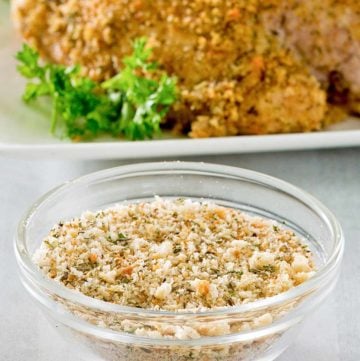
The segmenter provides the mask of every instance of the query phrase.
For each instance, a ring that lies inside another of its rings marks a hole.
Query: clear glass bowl
[[[160,359],[164,361],[180,361],[191,360],[212,361],[223,360],[227,361],[272,360],[285,350],[293,339],[302,320],[329,294],[337,280],[344,247],[344,241],[341,227],[331,212],[309,194],[285,182],[259,173],[237,168],[199,163],[165,162],[124,166],[95,173],[64,184],[44,196],[29,211],[19,225],[15,243],[15,248],[22,281],[24,285],[62,335],[67,337],[72,346],[68,348],[69,354],[88,353],[92,359],[106,360],[151,361]],[[318,270],[315,276],[299,286],[277,296],[238,306],[201,312],[170,312],[139,309],[107,303],[75,292],[45,277],[32,261],[32,254],[55,223],[81,214],[84,210],[96,210],[126,201],[130,202],[149,200],[155,195],[166,198],[177,197],[211,200],[221,205],[233,207],[247,212],[280,221],[303,237],[315,255]],[[192,337],[194,328],[202,337]]]

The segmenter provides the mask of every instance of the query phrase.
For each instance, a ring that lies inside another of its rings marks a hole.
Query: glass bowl
[[[124,166],[91,174],[66,183],[45,195],[31,208],[19,224],[15,242],[15,251],[22,281],[26,289],[42,308],[50,321],[71,344],[68,349],[70,359],[82,352],[93,360],[164,361],[219,361],[273,360],[285,350],[294,338],[303,319],[329,295],[337,280],[344,247],[343,233],[338,222],[329,210],[309,194],[281,180],[248,170],[212,164],[180,162],[163,162]],[[86,210],[99,210],[121,202],[133,202],[153,199],[155,195],[165,198],[187,197],[196,200],[211,200],[220,205],[236,208],[246,212],[279,221],[302,237],[314,254],[317,270],[315,276],[299,286],[276,296],[237,306],[196,312],[186,311],[173,312],[149,310],[121,306],[94,299],[69,289],[44,276],[32,261],[32,255],[52,226],[62,220],[67,220],[79,215]]]

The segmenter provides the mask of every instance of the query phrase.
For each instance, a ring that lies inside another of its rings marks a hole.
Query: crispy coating
[[[321,129],[326,100],[325,95],[319,88],[315,79],[304,73],[302,68],[285,52],[281,51],[261,57],[255,57],[247,62],[249,67],[242,77],[240,82],[235,79],[214,82],[204,81],[190,90],[184,89],[182,93],[182,102],[175,107],[178,118],[184,120],[191,119],[191,130],[190,135],[194,137],[225,136],[243,134],[267,134],[289,132],[302,132]],[[254,72],[252,67],[260,61],[267,70]]]
[[[329,102],[336,105],[342,105],[360,114],[360,0],[272,0],[273,7],[268,8],[262,15],[265,27],[277,35],[283,45],[292,50],[294,54],[310,68],[312,72],[327,90]]]
[[[83,66],[84,72],[96,80],[106,79],[121,70],[123,57],[131,52],[131,42],[137,37],[146,36],[154,52],[154,57],[167,72],[178,77],[180,96],[169,117],[169,121],[176,129],[196,137],[311,131],[321,129],[327,108],[325,93],[314,78],[301,63],[288,51],[283,49],[274,35],[266,31],[259,15],[263,10],[263,1],[257,0],[57,0],[52,1],[36,0],[15,0],[13,4],[13,12],[16,23],[24,39],[36,48],[44,58],[62,64],[79,64]]]

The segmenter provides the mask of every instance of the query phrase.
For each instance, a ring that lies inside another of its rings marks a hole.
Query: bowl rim
[[[307,192],[283,180],[258,172],[238,167],[199,162],[166,161],[162,162],[139,163],[128,165],[124,165],[90,173],[59,185],[43,195],[28,210],[21,219],[18,225],[14,241],[15,254],[20,270],[37,283],[41,287],[52,292],[68,301],[93,309],[100,311],[125,314],[133,314],[150,317],[164,316],[168,317],[215,316],[238,314],[278,306],[284,303],[289,302],[316,289],[322,282],[341,261],[344,250],[345,241],[342,229],[337,219],[330,210],[314,197]],[[73,187],[112,177],[129,177],[142,174],[148,174],[158,172],[165,172],[173,174],[186,172],[231,177],[256,182],[279,190],[295,198],[308,206],[322,218],[331,231],[334,244],[333,250],[325,264],[318,269],[314,276],[300,285],[274,296],[235,306],[201,310],[184,310],[174,311],[147,309],[121,305],[99,300],[70,289],[63,285],[45,276],[33,262],[26,246],[27,234],[27,226],[40,207],[63,192]]]

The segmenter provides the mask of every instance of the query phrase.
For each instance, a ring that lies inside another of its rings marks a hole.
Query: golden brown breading
[[[328,99],[331,104],[343,105],[360,114],[360,0],[272,0],[273,6],[262,14],[265,27],[277,34],[283,45],[291,49],[294,54],[309,67],[328,92]]]
[[[321,128],[326,108],[325,94],[311,75],[290,53],[281,49],[274,36],[266,32],[258,15],[262,8],[262,1],[258,0],[59,0],[53,1],[35,0],[14,1],[15,19],[24,38],[39,50],[44,58],[63,64],[81,64],[86,73],[96,80],[107,78],[121,70],[121,59],[131,51],[131,43],[136,37],[147,36],[155,58],[167,72],[178,77],[181,96],[171,115],[180,130],[191,128],[190,135],[194,137],[310,131]]]
[[[182,89],[182,102],[175,106],[176,117],[184,122],[190,120],[192,129],[190,135],[194,137],[224,136],[242,134],[264,134],[288,132],[301,132],[321,129],[326,101],[325,94],[320,89],[315,79],[303,73],[303,69],[284,50],[277,53],[267,54],[262,57],[257,56],[247,61],[249,68],[243,73],[241,81],[235,79],[213,82],[205,81],[189,89]],[[265,70],[256,72],[251,68],[260,63]]]

